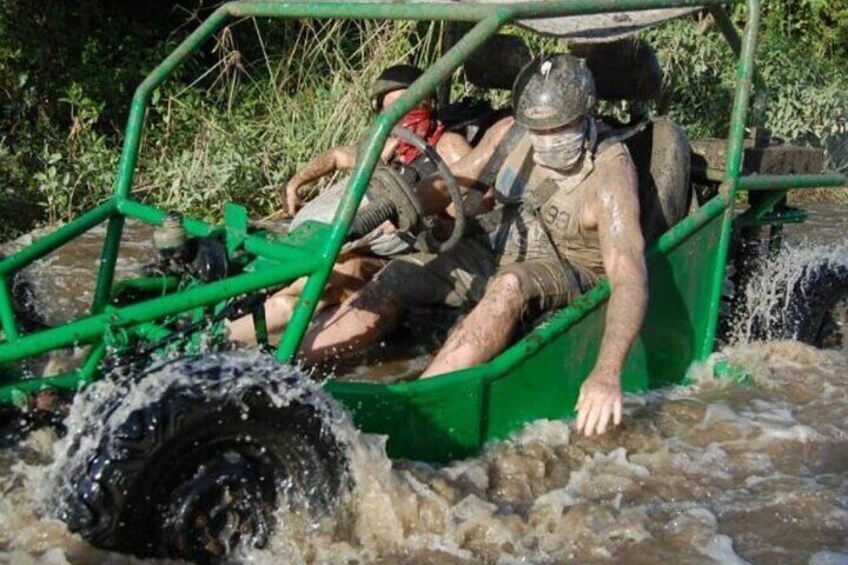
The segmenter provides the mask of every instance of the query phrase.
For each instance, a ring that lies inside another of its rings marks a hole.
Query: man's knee
[[[487,287],[484,299],[502,301],[506,301],[510,304],[516,304],[520,306],[524,304],[525,298],[521,280],[514,272],[503,272],[494,277]]]

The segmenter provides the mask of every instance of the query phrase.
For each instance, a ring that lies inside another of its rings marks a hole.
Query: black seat
[[[692,201],[692,189],[690,185],[691,148],[684,130],[666,117],[657,117],[650,120],[646,127],[625,141],[633,159],[638,175],[642,230],[646,243],[650,243],[688,214]]]
[[[497,34],[489,39],[469,56],[464,64],[463,69],[467,82],[481,89],[492,90],[511,90],[515,78],[521,70],[532,58],[529,48],[521,38],[509,35]],[[449,131],[454,131],[465,135],[471,145],[476,145],[480,140],[487,129],[502,118],[512,115],[512,107],[493,108],[489,101],[470,98],[466,98],[441,107],[438,117],[446,126]]]

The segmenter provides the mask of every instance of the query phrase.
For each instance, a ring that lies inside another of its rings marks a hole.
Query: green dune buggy
[[[804,221],[803,211],[785,207],[788,190],[843,186],[845,177],[822,173],[821,153],[746,138],[749,98],[757,79],[754,63],[760,0],[747,0],[747,25],[740,38],[720,2],[673,0],[548,0],[508,3],[418,2],[232,2],[222,5],[144,80],[133,97],[113,198],[0,261],[0,403],[7,421],[38,420],[33,398],[47,390],[71,396],[99,380],[82,399],[81,421],[72,422],[67,454],[55,464],[56,513],[93,544],[142,556],[173,556],[205,561],[218,559],[237,546],[262,545],[273,530],[276,508],[285,505],[307,514],[331,512],[352,486],[346,447],[351,438],[338,430],[348,416],[364,432],[388,435],[388,455],[438,463],[473,455],[485,445],[536,419],[571,417],[579,388],[596,360],[610,288],[605,281],[524,334],[489,363],[424,381],[391,382],[330,380],[317,387],[290,366],[338,255],[350,232],[383,146],[399,119],[471,60],[496,44],[500,28],[515,22],[543,33],[602,41],[589,52],[602,96],[639,100],[644,89],[622,79],[626,55],[609,56],[603,42],[700,8],[709,10],[738,58],[738,75],[727,140],[688,141],[666,118],[650,119],[631,144],[644,198],[660,198],[658,186],[672,182],[682,191],[697,187],[697,198],[685,217],[657,233],[647,253],[650,276],[650,301],[646,322],[625,366],[625,390],[635,392],[685,382],[689,368],[715,351],[727,263],[747,264],[770,256],[760,234],[766,227],[772,249],[779,243],[783,223]],[[176,68],[233,19],[248,17],[440,21],[464,31],[395,104],[378,115],[359,146],[359,156],[344,198],[331,224],[310,222],[284,235],[253,227],[243,206],[226,203],[221,226],[147,206],[131,196],[146,108],[153,92]],[[33,321],[21,270],[103,222],[107,224],[93,300],[88,314],[53,328]],[[263,297],[301,277],[308,278],[292,319],[272,354],[229,350],[218,339],[224,319],[253,312],[258,337],[267,344],[261,306]],[[824,270],[807,289],[786,289],[796,314],[781,332],[815,342],[829,311],[848,288],[845,269]],[[116,282],[116,264],[124,226],[129,218],[155,226],[160,259],[140,276]],[[31,359],[75,345],[86,353],[78,368],[51,376],[34,376],[25,370]],[[677,168],[669,174],[651,163],[665,163],[670,153]],[[748,191],[748,205],[737,211],[738,193]],[[453,203],[462,211],[463,198],[456,192]],[[478,81],[505,82],[486,78],[485,63]]]

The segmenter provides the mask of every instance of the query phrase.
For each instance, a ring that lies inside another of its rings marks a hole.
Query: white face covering
[[[530,140],[534,150],[533,159],[537,164],[557,170],[566,171],[575,166],[583,155],[587,120],[584,119],[573,127],[559,129],[552,132],[529,132]]]

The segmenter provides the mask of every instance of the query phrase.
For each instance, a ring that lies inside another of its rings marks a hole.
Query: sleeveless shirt
[[[507,204],[521,204],[525,211],[531,211],[545,227],[549,238],[561,259],[588,269],[600,275],[604,274],[598,229],[584,227],[581,213],[587,203],[597,197],[598,190],[615,178],[629,173],[626,167],[634,167],[628,151],[624,144],[614,140],[602,141],[585,154],[575,173],[568,175],[563,175],[539,165],[533,159],[533,149],[528,135],[524,135],[507,157],[496,178],[495,189],[498,199]]]

